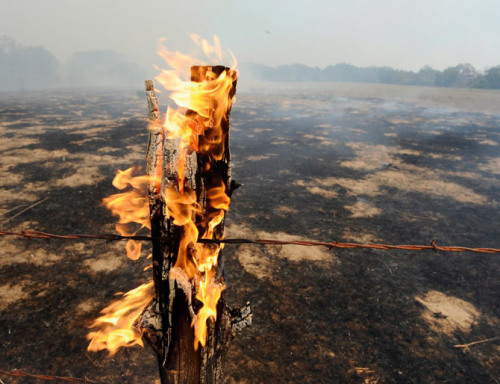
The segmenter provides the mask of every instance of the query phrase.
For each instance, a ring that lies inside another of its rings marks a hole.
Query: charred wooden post
[[[200,237],[222,239],[224,228],[224,220],[217,223],[212,232],[208,232],[207,222],[217,214],[213,201],[222,197],[215,197],[213,192],[222,185],[226,200],[237,184],[231,181],[230,154],[229,150],[230,102],[220,121],[212,122],[188,109],[186,116],[196,123],[202,121],[205,125],[203,131],[197,138],[197,150],[191,148],[181,155],[179,147],[179,138],[174,139],[163,137],[161,128],[154,123],[158,120],[158,104],[152,81],[145,81],[150,115],[149,140],[147,155],[147,173],[150,178],[149,195],[153,244],[153,273],[155,288],[155,298],[141,316],[138,323],[144,337],[158,356],[161,383],[222,383],[224,378],[223,363],[231,341],[236,332],[251,324],[252,314],[249,303],[241,309],[229,310],[226,305],[224,289],[217,303],[217,316],[215,321],[208,317],[206,343],[197,347],[195,340],[194,322],[202,304],[197,298],[196,276],[190,279],[184,270],[177,265],[184,228],[174,224],[174,220],[169,214],[167,193],[184,193],[184,189],[194,192],[199,211],[194,218]],[[223,74],[230,77],[230,86],[227,97],[231,100],[236,92],[236,72],[223,66],[205,67],[195,66],[191,72],[191,81],[199,83],[213,80]],[[212,282],[224,288],[224,266],[222,253],[218,250]],[[207,97],[207,110],[214,110],[220,107],[217,100]],[[196,251],[195,244],[189,243],[186,254],[194,259]],[[179,175],[178,161],[183,155],[183,176]],[[218,247],[213,244],[203,244],[202,247]]]
[[[159,124],[159,106],[158,99],[154,91],[153,83],[150,79],[145,82],[149,113],[149,119],[150,123],[148,127],[149,132],[146,159],[146,173],[148,177],[148,194],[151,216],[150,214],[153,242],[154,242],[153,251],[157,254],[152,256],[154,261],[162,259],[163,253],[163,245],[161,241],[163,237],[163,225],[164,217],[162,209],[161,188],[161,175],[163,139],[163,132],[162,128]],[[161,282],[161,277],[155,269],[154,279],[155,287]]]
[[[148,177],[148,195],[150,210],[151,229],[152,241],[153,277],[155,292],[155,297],[141,317],[139,327],[144,333],[144,337],[154,349],[157,354],[161,353],[162,323],[160,301],[162,282],[163,257],[165,250],[164,238],[165,234],[163,201],[161,193],[162,160],[163,146],[163,130],[160,124],[159,105],[158,98],[154,90],[154,85],[152,80],[146,80],[145,85],[148,107],[149,126],[148,143],[146,155],[146,173]]]

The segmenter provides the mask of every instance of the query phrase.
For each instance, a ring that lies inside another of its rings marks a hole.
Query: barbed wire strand
[[[0,370],[0,374],[5,375],[12,377],[27,377],[36,379],[40,380],[51,381],[62,381],[74,383],[97,384],[109,384],[101,381],[95,381],[84,378],[64,377],[58,376],[54,376],[39,374],[32,374],[28,373],[23,370],[15,369],[11,371]]]
[[[365,244],[361,243],[337,242],[326,242],[305,240],[287,241],[268,239],[229,238],[220,240],[202,239],[197,240],[201,243],[248,244],[277,245],[319,246],[324,246],[333,249],[367,249],[390,250],[400,250],[421,251],[428,250],[448,252],[460,252],[491,253],[500,253],[500,248],[478,248],[459,246],[438,246],[434,240],[428,245],[423,245],[405,244],[397,245],[370,243]],[[7,231],[0,231],[0,236],[15,236],[27,238],[56,239],[76,240],[81,239],[101,239],[109,241],[131,240],[146,241],[154,240],[151,236],[126,236],[111,234],[78,234],[60,235],[31,230],[17,232]]]

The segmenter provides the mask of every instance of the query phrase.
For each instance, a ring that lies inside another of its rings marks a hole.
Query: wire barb
[[[476,248],[460,246],[438,246],[434,240],[428,245],[415,245],[409,244],[395,245],[370,243],[366,244],[360,243],[326,242],[304,240],[290,241],[285,241],[266,239],[255,239],[233,238],[231,239],[199,239],[198,243],[250,244],[273,245],[323,246],[327,247],[330,249],[365,249],[422,251],[429,250],[445,252],[456,252],[495,253],[500,253],[500,248]],[[143,241],[149,241],[154,239],[150,236],[126,236],[111,234],[76,234],[62,235],[54,234],[33,230],[28,230],[19,232],[5,231],[0,231],[0,236],[15,236],[27,238],[58,239],[74,240],[83,239],[101,239],[109,241],[134,240]],[[164,241],[169,241],[165,238]]]
[[[0,374],[5,375],[12,377],[27,377],[36,379],[40,380],[51,381],[62,381],[74,383],[97,384],[109,384],[101,381],[95,381],[84,378],[64,377],[58,376],[54,376],[39,374],[31,374],[19,369],[15,369],[11,371],[0,370]]]

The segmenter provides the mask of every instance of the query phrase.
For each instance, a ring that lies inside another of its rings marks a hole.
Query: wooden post
[[[153,243],[153,273],[155,288],[155,297],[140,318],[137,325],[143,332],[143,336],[152,347],[158,357],[161,383],[222,383],[224,378],[223,363],[231,341],[237,331],[251,324],[252,316],[249,302],[241,309],[229,310],[226,305],[225,294],[223,290],[217,305],[217,321],[208,320],[206,343],[204,347],[195,348],[195,333],[191,324],[202,304],[196,299],[195,279],[190,280],[184,271],[176,265],[183,229],[175,225],[168,213],[165,191],[183,189],[184,185],[195,193],[201,214],[196,215],[196,224],[201,236],[206,232],[207,219],[215,212],[210,203],[212,190],[223,183],[226,195],[230,196],[236,184],[231,182],[230,154],[229,149],[230,103],[220,122],[219,127],[207,127],[198,138],[198,150],[188,151],[185,157],[183,185],[180,186],[177,166],[179,156],[178,139],[163,138],[161,127],[155,125],[158,118],[158,100],[154,92],[153,82],[149,80],[145,82],[150,114],[149,141],[147,155],[147,173],[150,177],[149,194]],[[222,66],[192,68],[192,82],[208,81],[206,76],[219,76],[224,72],[233,80],[227,96],[232,100],[236,87],[236,73],[230,69]],[[215,284],[224,285],[224,265],[222,252],[218,253],[214,277]],[[223,221],[214,228],[212,239],[220,239],[223,235],[224,225]],[[210,108],[217,108],[217,100],[207,99]],[[188,110],[185,116],[197,119],[196,112]],[[204,247],[216,246],[205,243]]]

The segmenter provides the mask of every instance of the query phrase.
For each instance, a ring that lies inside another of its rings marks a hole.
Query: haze
[[[262,0],[244,1],[217,0],[213,1],[102,0],[98,1],[66,0],[0,0],[0,35],[7,35],[26,46],[42,46],[55,54],[59,61],[63,62],[77,51],[112,50],[135,62],[154,75],[153,64],[162,64],[156,53],[158,38],[167,37],[166,47],[184,51],[188,43],[188,33],[194,32],[208,39],[216,33],[225,46],[234,52],[239,61],[275,65],[298,63],[322,67],[332,64],[344,62],[360,66],[389,66],[400,69],[417,70],[427,64],[439,70],[460,63],[470,63],[480,70],[500,64],[500,24],[498,20],[500,5],[499,0],[483,0],[479,2],[471,0],[368,0],[266,1]]]

